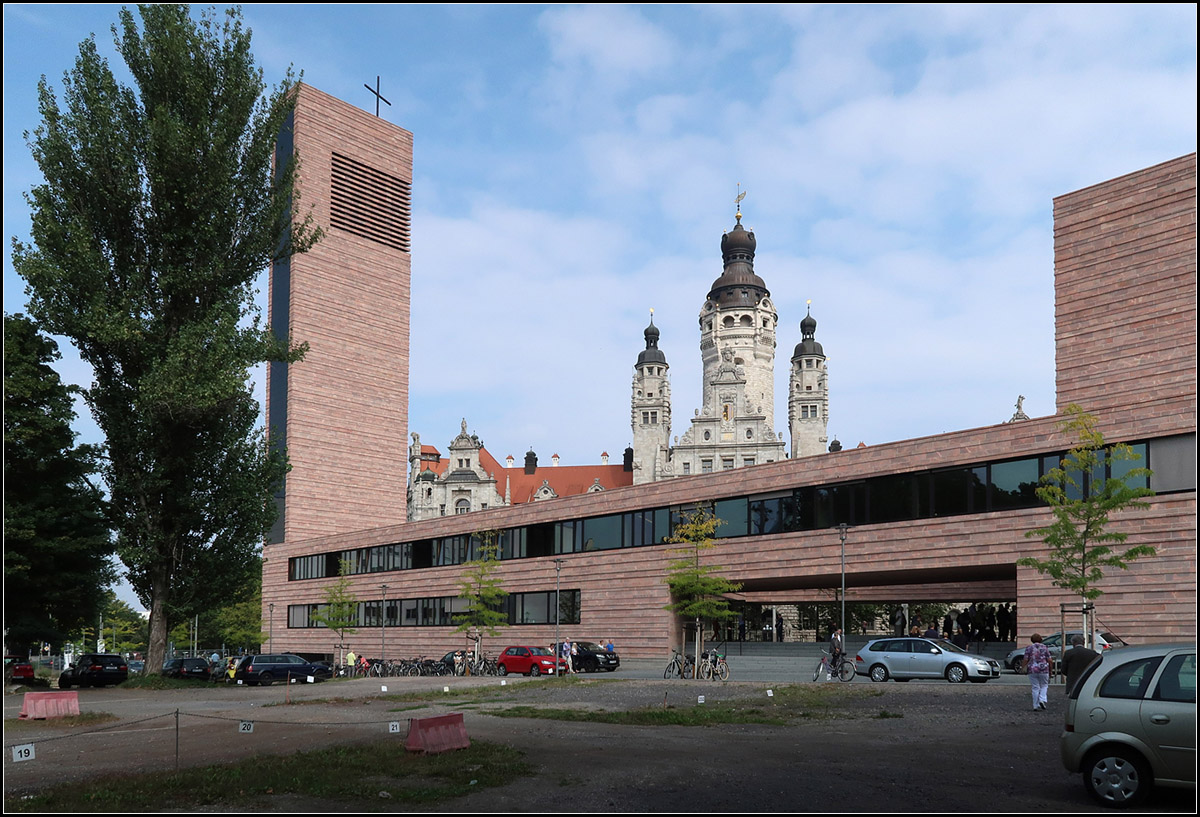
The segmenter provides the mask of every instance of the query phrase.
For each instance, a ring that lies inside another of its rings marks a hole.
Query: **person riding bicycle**
[[[829,674],[829,678],[832,678],[833,673],[837,672],[845,653],[842,630],[840,627],[833,630],[829,639],[830,655]]]

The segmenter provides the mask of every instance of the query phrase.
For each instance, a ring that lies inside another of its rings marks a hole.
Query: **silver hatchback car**
[[[1154,785],[1194,789],[1196,780],[1196,646],[1192,644],[1160,644],[1125,648],[1105,653],[1089,667],[1068,698],[1065,726],[1059,743],[1063,764],[1069,772],[1082,772],[1084,785],[1090,795],[1106,807],[1125,808],[1138,804]]]
[[[877,639],[869,642],[855,655],[855,674],[869,676],[873,681],[882,682],[892,678],[898,681],[906,681],[915,678],[943,678],[952,683],[960,683],[965,681],[982,682],[1001,676],[1000,664],[995,660],[968,652],[945,640],[911,637]]]

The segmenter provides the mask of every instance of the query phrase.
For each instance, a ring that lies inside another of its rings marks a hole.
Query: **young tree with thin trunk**
[[[702,562],[702,554],[717,547],[712,537],[722,522],[706,507],[698,507],[683,514],[667,542],[683,545],[671,551],[678,556],[670,565],[664,581],[668,586],[673,601],[665,608],[673,611],[685,619],[694,619],[696,628],[695,666],[699,668],[703,620],[724,621],[736,616],[730,608],[726,594],[737,592],[742,586],[719,575],[720,567]]]
[[[1128,534],[1110,529],[1111,515],[1122,511],[1147,507],[1140,499],[1154,495],[1147,487],[1129,487],[1128,481],[1149,479],[1150,469],[1128,466],[1141,457],[1126,444],[1108,444],[1096,427],[1096,419],[1074,403],[1065,408],[1066,417],[1061,423],[1062,430],[1076,437],[1077,441],[1058,466],[1044,476],[1035,493],[1050,507],[1054,519],[1049,525],[1027,532],[1026,537],[1040,537],[1049,548],[1045,558],[1027,557],[1016,560],[1018,565],[1030,567],[1051,578],[1054,585],[1077,595],[1085,602],[1098,598],[1103,592],[1096,585],[1103,579],[1105,568],[1127,569],[1130,562],[1156,553],[1154,546],[1142,545],[1122,549]],[[1092,642],[1091,627],[1084,626],[1086,643]]]
[[[508,593],[501,587],[501,580],[493,574],[499,565],[498,532],[493,530],[475,532],[471,538],[478,542],[477,557],[465,563],[463,573],[459,581],[459,598],[466,602],[468,609],[453,616],[452,620],[457,626],[456,631],[495,636],[499,627],[508,624],[507,613],[501,608]],[[478,661],[481,638],[477,637],[475,641],[475,656]]]
[[[254,301],[254,279],[274,260],[307,250],[320,235],[306,218],[294,219],[294,162],[273,167],[274,147],[292,107],[291,74],[269,94],[250,52],[250,35],[233,9],[220,21],[213,10],[194,20],[187,5],[141,5],[141,28],[127,9],[113,28],[116,48],[133,79],[132,85],[119,84],[92,38],[82,43],[74,68],[64,76],[62,104],[44,78],[39,85],[41,125],[26,137],[45,180],[27,196],[32,210],[32,247],[14,241],[13,265],[27,283],[30,313],[50,332],[68,337],[93,372],[94,383],[83,393],[106,442],[104,470],[118,555],[136,592],[151,612],[147,672],[160,672],[171,625],[218,603],[229,586],[240,586],[258,564],[259,547],[277,512],[271,494],[287,470],[285,454],[268,446],[249,383],[249,369],[264,361],[297,361],[305,351],[263,326]]]

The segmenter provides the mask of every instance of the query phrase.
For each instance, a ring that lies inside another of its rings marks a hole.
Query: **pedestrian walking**
[[[1043,643],[1041,634],[1035,633],[1030,637],[1031,643],[1026,649],[1024,656],[1030,680],[1033,708],[1034,712],[1046,709],[1051,657],[1049,650]]]
[[[1072,648],[1064,653],[1061,660],[1065,678],[1066,693],[1069,696],[1087,668],[1100,657],[1098,653],[1084,646],[1085,637],[1081,634],[1076,634],[1071,638]]]

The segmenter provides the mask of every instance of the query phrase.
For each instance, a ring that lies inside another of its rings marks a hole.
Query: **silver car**
[[[1103,633],[1096,631],[1094,635],[1094,650],[1098,653],[1102,653],[1108,650],[1125,645],[1119,638],[1111,633]],[[1018,647],[1007,654],[1004,664],[1018,674],[1025,674],[1025,647]],[[1061,659],[1064,638],[1062,633],[1055,633],[1044,638],[1042,643],[1049,649],[1052,660],[1056,662]],[[1082,631],[1067,631],[1065,640],[1068,645],[1074,635],[1082,635]]]
[[[1196,780],[1196,646],[1192,644],[1156,644],[1109,651],[1089,667],[1068,698],[1065,726],[1059,743],[1063,764],[1070,773],[1082,772],[1085,789],[1102,805],[1122,809],[1139,803],[1154,785],[1194,789]]]
[[[893,678],[900,682],[917,678],[943,678],[952,683],[961,683],[965,681],[983,682],[1000,676],[1000,665],[996,660],[970,653],[945,640],[912,637],[878,639],[867,643],[855,656],[855,670],[857,674],[870,677],[873,681],[880,682]]]

